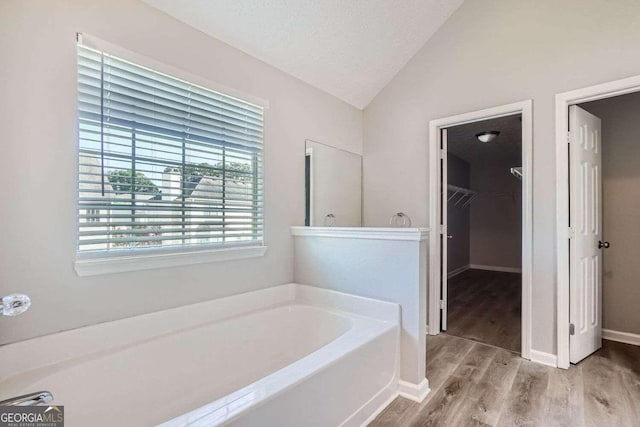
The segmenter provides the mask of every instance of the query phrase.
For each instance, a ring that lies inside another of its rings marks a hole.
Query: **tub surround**
[[[105,401],[118,408],[119,417],[133,425],[195,426],[236,425],[322,426],[327,425],[360,426],[373,419],[398,393],[399,325],[399,305],[297,284],[288,284],[262,290],[50,335],[0,347],[0,399],[42,389],[51,390],[55,403],[73,408],[66,417],[70,425],[112,425],[112,419],[96,417]]]
[[[314,286],[395,303],[401,305],[401,338],[400,391],[402,395],[416,401],[422,401],[429,391],[428,382],[425,378],[426,341],[427,271],[428,252],[426,242],[429,230],[425,228],[290,227],[294,239],[294,281]]]

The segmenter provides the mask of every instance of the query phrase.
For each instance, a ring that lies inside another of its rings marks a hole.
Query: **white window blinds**
[[[78,248],[79,252],[158,247],[184,247],[198,245],[261,245],[263,233],[263,187],[262,176],[263,108],[241,100],[144,67],[94,49],[78,45],[79,176],[78,203],[79,231]]]

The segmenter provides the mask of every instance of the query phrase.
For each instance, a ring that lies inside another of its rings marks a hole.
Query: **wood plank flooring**
[[[520,353],[521,341],[521,274],[478,270],[468,270],[448,280],[448,323],[447,334],[470,339]]]
[[[430,382],[431,394],[420,404],[398,397],[371,423],[370,427],[395,426],[579,426],[610,426],[622,427],[640,426],[640,347],[605,340],[601,350],[568,370],[552,368],[524,360],[511,351],[461,338],[441,334],[427,338],[427,376]]]

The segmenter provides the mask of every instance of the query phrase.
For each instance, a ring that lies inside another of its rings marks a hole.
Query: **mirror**
[[[361,227],[362,173],[362,159],[360,155],[310,140],[306,140],[305,149],[305,226]]]

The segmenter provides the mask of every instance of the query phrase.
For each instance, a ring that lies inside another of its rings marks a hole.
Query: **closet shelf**
[[[511,167],[510,170],[511,174],[518,179],[520,179],[521,180],[523,176],[522,167]]]
[[[513,191],[504,191],[500,192],[496,191],[485,191],[479,192],[449,184],[447,187],[449,192],[447,203],[452,202],[454,207],[459,205],[463,208],[468,207],[477,196],[488,197],[510,197],[515,203],[520,195]]]
[[[456,206],[461,203],[463,208],[469,205],[473,199],[477,196],[477,192],[469,189],[457,186],[451,185],[447,185],[447,190],[453,193],[448,197],[447,202],[450,202],[455,199],[454,206]]]

